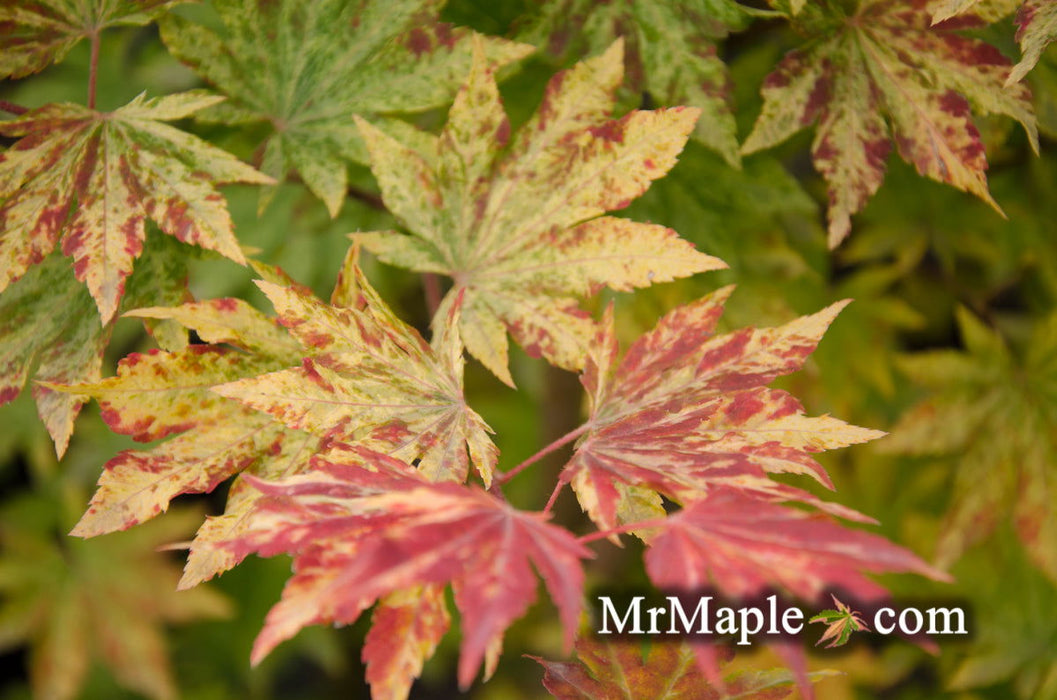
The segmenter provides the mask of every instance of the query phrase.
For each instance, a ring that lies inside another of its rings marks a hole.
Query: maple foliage
[[[825,648],[831,648],[845,645],[855,631],[869,631],[869,628],[859,615],[836,597],[831,595],[836,608],[825,610],[809,619],[809,623],[818,623],[826,625],[826,629],[821,638],[816,642],[816,646],[826,641],[830,641]]]
[[[493,74],[478,50],[468,81],[456,97],[445,128],[428,153],[419,152],[359,119],[385,203],[411,234],[363,235],[363,245],[387,263],[451,276],[454,282],[444,305],[461,298],[460,333],[468,351],[505,383],[514,385],[508,367],[507,331],[531,354],[568,369],[580,369],[595,328],[574,298],[605,286],[622,291],[725,266],[721,261],[703,254],[663,226],[603,216],[605,212],[626,206],[673,166],[699,113],[687,108],[632,112],[618,121],[608,118],[623,74],[622,45],[619,41],[602,54],[552,78],[536,115],[512,137]]]
[[[987,535],[1010,513],[1027,551],[1042,571],[1057,583],[1057,517],[1052,506],[1057,496],[1053,483],[1051,459],[1057,434],[1054,389],[1057,384],[1057,315],[1040,320],[1022,356],[1016,355],[1000,335],[962,308],[956,315],[965,350],[939,350],[901,357],[899,367],[931,393],[902,417],[883,447],[888,451],[927,456],[960,455],[950,509],[936,548],[940,566],[953,562],[971,545]],[[1002,441],[986,439],[990,431],[1000,431]]]
[[[829,245],[834,248],[850,233],[850,217],[861,210],[882,183],[893,140],[898,154],[921,174],[975,195],[1002,212],[987,188],[985,148],[969,111],[1006,115],[1020,121],[1037,153],[1038,137],[1028,89],[1022,85],[1006,86],[1010,62],[991,45],[933,24],[925,1],[863,0],[846,15],[829,3],[804,9],[794,20],[804,32],[819,39],[786,55],[761,87],[765,105],[741,151],[750,153],[776,145],[811,123],[818,123],[812,147],[813,163],[827,181],[829,200]]]
[[[635,640],[594,638],[586,633],[576,642],[576,662],[560,662],[531,657],[545,667],[544,686],[557,700],[613,700],[629,698],[650,698],[654,700],[696,699],[707,700],[750,698],[773,700],[788,697],[792,691],[792,676],[789,671],[779,670],[729,673],[723,680],[723,689],[717,688],[699,670],[692,647],[686,643],[669,642],[650,645],[647,651]],[[732,654],[723,650],[723,662],[729,662]]]
[[[638,0],[595,4],[589,0],[563,0],[544,4],[534,16],[530,15],[517,35],[559,57],[599,54],[621,36],[627,43],[626,59],[628,79],[623,89],[637,97],[646,90],[654,100],[666,105],[686,105],[699,108],[702,112],[692,133],[695,138],[718,152],[732,165],[740,164],[728,67],[717,53],[716,42],[748,24],[749,12],[746,7],[730,0],[688,0],[660,3]]]
[[[662,512],[660,495],[683,504],[700,498],[716,485],[726,484],[769,500],[798,499],[858,520],[863,517],[845,508],[833,508],[806,492],[770,480],[768,473],[805,474],[832,488],[828,475],[810,454],[879,438],[881,432],[852,426],[828,416],[806,417],[800,404],[789,393],[765,387],[774,379],[799,369],[844,303],[774,329],[742,329],[726,335],[712,335],[732,288],[728,287],[669,313],[630,347],[619,364],[615,364],[618,350],[610,316],[596,342],[581,380],[591,401],[586,431],[560,478],[571,483],[583,508],[602,531]]]
[[[87,285],[104,324],[115,315],[135,258],[141,253],[148,217],[164,232],[180,240],[213,250],[241,264],[245,261],[234,235],[225,202],[213,185],[220,182],[267,183],[270,179],[210,144],[163,123],[189,115],[221,100],[196,91],[150,99],[141,96],[112,112],[103,113],[74,104],[47,105],[11,120],[0,122],[0,135],[23,137],[0,156],[0,292],[46,256],[61,239],[63,253],[73,259],[76,277]]]
[[[41,70],[54,62],[61,61],[79,41],[110,27],[147,24],[166,9],[185,0],[92,0],[88,2],[71,3],[60,0],[38,0],[24,3],[7,3],[0,8],[0,77],[17,79]]]
[[[421,111],[447,103],[468,69],[473,32],[439,21],[438,14],[445,0],[370,0],[366,2],[327,0],[307,3],[297,0],[263,3],[252,0],[223,0],[213,3],[224,28],[219,32],[171,13],[161,21],[162,38],[171,51],[231,99],[199,118],[237,124],[267,120],[275,131],[264,143],[261,168],[280,181],[290,169],[296,171],[311,191],[324,201],[332,216],[337,214],[347,192],[346,162],[367,159],[350,114],[383,115]],[[500,66],[523,57],[532,48],[490,36],[482,41],[489,59]],[[382,121],[401,133],[410,129],[397,120]]]
[[[162,624],[204,617],[225,617],[230,611],[230,601],[205,587],[184,595],[173,590],[179,572],[155,548],[187,533],[200,515],[188,509],[121,536],[88,542],[58,540],[61,520],[59,503],[38,498],[9,501],[0,513],[0,576],[2,635],[0,646],[6,648],[25,640],[31,644],[30,678],[36,697],[69,700],[78,697],[94,658],[106,665],[124,685],[154,699],[176,698],[176,686],[168,660]]]
[[[266,556],[288,551],[295,556],[294,573],[254,645],[254,662],[305,625],[326,622],[351,623],[379,597],[417,586],[452,583],[462,620],[463,635],[458,675],[461,688],[468,687],[483,661],[488,675],[494,670],[505,628],[525,611],[535,596],[536,585],[530,566],[540,572],[561,616],[569,647],[581,605],[583,577],[580,560],[592,554],[568,532],[549,523],[539,514],[520,512],[482,490],[453,483],[434,483],[402,462],[362,447],[339,448],[314,462],[311,473],[268,482],[250,478],[252,485],[266,495],[255,504],[246,532],[228,544],[237,552],[252,551]],[[419,620],[441,633],[448,615],[434,613]],[[366,659],[373,664],[392,651],[377,645],[365,650]],[[424,595],[417,605],[440,606]]]

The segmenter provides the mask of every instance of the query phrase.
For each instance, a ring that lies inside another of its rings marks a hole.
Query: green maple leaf
[[[601,215],[627,205],[673,166],[698,116],[698,110],[687,108],[633,112],[618,121],[609,119],[623,71],[621,42],[600,55],[552,78],[537,114],[512,138],[492,71],[479,51],[467,83],[457,96],[442,134],[424,151],[410,147],[359,119],[385,203],[412,234],[361,235],[364,246],[390,264],[451,276],[455,282],[436,318],[458,298],[462,300],[460,332],[469,352],[509,385],[507,331],[531,354],[568,369],[581,368],[596,327],[575,299],[605,286],[624,291],[725,266],[720,260],[701,254],[669,228]]]
[[[731,32],[744,29],[750,16],[745,7],[731,0],[680,0],[669,2],[646,0],[623,0],[601,3],[590,0],[561,0],[543,4],[518,35],[521,39],[540,46],[561,58],[598,54],[619,37],[624,37],[627,44],[626,62],[630,76],[625,89],[639,103],[644,90],[659,104],[692,106],[702,109],[702,114],[693,133],[693,137],[720,153],[730,165],[740,164],[734,116],[730,102],[731,85],[727,66],[717,53],[716,44]]]
[[[94,658],[108,667],[120,684],[153,699],[177,697],[164,640],[163,624],[203,617],[225,616],[229,611],[228,601],[206,587],[189,593],[176,593],[175,586],[179,573],[156,548],[185,537],[200,514],[185,510],[132,532],[89,542],[65,538],[56,502],[38,497],[8,500],[0,517],[0,594],[0,649],[29,644],[30,679],[35,697],[68,700],[76,698]]]
[[[351,119],[353,113],[375,116],[422,111],[448,102],[469,67],[472,33],[438,21],[443,0],[283,0],[267,3],[256,0],[223,0],[213,3],[224,28],[219,33],[171,14],[161,21],[162,37],[170,51],[231,99],[200,117],[227,123],[270,122],[275,130],[264,146],[262,170],[280,180],[292,169],[325,204],[333,217],[338,212],[347,190],[346,161],[364,162],[367,157]],[[500,66],[525,56],[532,48],[497,38],[484,40],[489,59]],[[408,128],[394,119],[389,126],[401,132]]]
[[[881,448],[905,454],[957,456],[952,503],[937,549],[941,565],[956,560],[968,546],[990,533],[1001,518],[1011,515],[1031,558],[1052,580],[1057,581],[1057,515],[1053,507],[1057,499],[1052,457],[1057,450],[1057,314],[1039,321],[1021,358],[1014,354],[999,335],[962,308],[956,316],[966,350],[939,350],[903,357],[899,365],[914,382],[931,390],[931,394],[903,416]]]
[[[1007,115],[1021,122],[1037,152],[1037,132],[1028,89],[1021,85],[1004,87],[1010,64],[995,48],[979,40],[931,26],[931,18],[923,0],[908,3],[889,0],[862,0],[855,11],[845,15],[813,6],[801,12],[795,24],[812,39],[806,46],[787,54],[763,84],[764,108],[741,151],[749,153],[778,144],[811,123],[819,123],[812,148],[813,163],[827,181],[829,198],[829,245],[834,248],[850,232],[850,217],[862,209],[882,183],[892,140],[901,156],[921,174],[974,194],[1001,211],[988,192],[984,146],[970,116],[970,106],[982,112]]]
[[[827,626],[826,631],[816,643],[816,646],[825,641],[829,641],[825,648],[831,648],[845,645],[855,631],[869,631],[868,627],[860,617],[858,612],[852,610],[835,596],[831,596],[837,609],[826,609],[809,619],[809,623],[821,623]]]
[[[60,61],[79,41],[109,27],[147,24],[166,9],[185,0],[35,0],[27,2],[7,3],[0,8],[0,78],[20,78],[41,70],[54,62]]]
[[[0,124],[0,135],[22,138],[0,156],[0,292],[22,277],[31,266],[41,261],[62,239],[62,252],[73,259],[76,277],[86,285],[105,324],[114,317],[123,293],[126,279],[142,249],[148,218],[156,222],[162,231],[182,241],[210,249],[244,265],[245,260],[235,238],[225,201],[214,185],[219,182],[271,183],[271,179],[203,141],[163,123],[185,117],[222,99],[197,92],[189,92],[146,100],[142,95],[110,114],[71,104],[50,104]]]

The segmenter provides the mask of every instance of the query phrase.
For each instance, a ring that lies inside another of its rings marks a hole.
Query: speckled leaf
[[[29,675],[34,697],[61,700],[79,698],[94,659],[108,668],[119,684],[140,695],[157,700],[177,698],[176,688],[166,646],[165,625],[205,617],[222,617],[231,611],[227,600],[208,588],[178,595],[173,588],[178,574],[166,556],[155,549],[189,533],[200,513],[184,510],[131,532],[89,542],[66,540],[61,530],[61,509],[56,503],[24,497],[6,499],[0,519],[0,619],[10,622],[12,609],[26,616],[18,632],[2,641],[8,644],[27,643],[29,648]]]
[[[912,553],[879,536],[846,528],[826,515],[764,502],[729,487],[720,485],[682,511],[665,519],[645,556],[647,573],[659,589],[698,591],[710,587],[732,597],[750,597],[776,587],[812,601],[829,589],[841,589],[863,601],[887,596],[884,588],[865,577],[862,573],[909,572],[948,582],[949,576],[929,566]]]
[[[1052,460],[1057,444],[1057,315],[1039,321],[1021,358],[1010,351],[1002,337],[961,308],[956,316],[966,350],[934,351],[903,357],[900,366],[918,385],[929,389],[929,395],[901,418],[890,437],[878,446],[893,452],[921,455],[956,456],[951,468],[956,468],[948,515],[936,550],[940,566],[950,565],[970,546],[992,532],[999,523],[1011,516],[1033,562],[1053,581],[1057,582],[1057,493]]]
[[[713,330],[732,288],[726,288],[695,303],[678,308],[660,320],[655,328],[635,342],[617,367],[617,347],[610,320],[597,339],[582,380],[590,398],[591,414],[586,431],[560,478],[571,483],[581,504],[602,531],[626,522],[620,512],[624,498],[622,487],[643,487],[685,504],[701,497],[714,485],[727,484],[768,500],[801,500],[844,516],[863,519],[847,509],[824,503],[802,491],[770,480],[768,473],[806,474],[831,488],[830,478],[810,454],[875,439],[883,433],[853,426],[828,416],[808,417],[792,395],[765,386],[775,378],[798,370],[845,303],[838,303],[820,312],[773,329],[745,329],[714,337]]]
[[[407,698],[413,680],[420,675],[425,661],[432,657],[437,645],[450,626],[450,619],[442,586],[430,585],[405,589],[386,596],[379,604],[372,615],[372,625],[365,639],[362,656],[367,667],[366,678],[371,687],[371,700],[403,700]]]
[[[214,188],[218,182],[271,182],[267,178],[223,151],[162,122],[187,116],[219,100],[194,91],[147,100],[141,96],[112,113],[102,113],[72,104],[51,104],[0,124],[0,135],[22,138],[0,156],[0,291],[22,277],[31,266],[41,261],[61,240],[63,253],[73,259],[76,277],[86,284],[105,323],[115,315],[134,261],[142,252],[147,218],[156,222],[162,231],[183,241],[216,251],[240,263],[244,263],[223,197]]]
[[[443,0],[342,0],[262,2],[258,0],[220,0],[213,3],[224,26],[220,34],[171,14],[161,22],[163,39],[170,50],[231,100],[201,117],[229,123],[268,121],[275,130],[265,144],[263,170],[279,180],[293,169],[335,216],[340,208],[347,188],[346,161],[365,161],[362,143],[351,120],[352,114],[373,115],[421,111],[448,103],[469,67],[472,32],[440,22],[438,16]],[[489,36],[484,42],[489,59],[500,66],[525,56],[532,48]]]
[[[829,194],[829,245],[834,248],[850,232],[850,217],[861,209],[882,183],[892,140],[901,156],[921,174],[974,194],[1001,211],[988,192],[984,146],[970,116],[970,105],[981,112],[1006,115],[1020,121],[1037,151],[1037,130],[1027,87],[1002,88],[1009,74],[1009,63],[993,46],[940,27],[933,27],[925,1],[899,2],[892,0],[864,0],[853,15],[845,17],[834,15],[816,23],[815,31],[820,34],[807,47],[788,53],[763,84],[764,108],[742,149],[745,154],[775,145],[813,122],[818,124],[812,148],[813,163],[827,181]]]
[[[933,24],[938,24],[953,17],[960,15],[969,15],[987,22],[993,22],[1011,14],[1016,10],[1021,0],[933,0],[929,5]]]
[[[1011,85],[1019,81],[1036,65],[1044,50],[1057,36],[1057,4],[1049,0],[1026,0],[1017,13],[1016,23],[1018,27],[1016,37],[1022,52],[1022,59],[1012,70],[1007,80],[1007,85]]]
[[[586,634],[576,642],[576,662],[560,662],[531,657],[545,668],[543,685],[552,696],[561,700],[622,700],[642,698],[653,700],[730,700],[739,699],[776,700],[790,696],[794,679],[791,673],[780,669],[729,674],[723,680],[725,686],[722,691],[709,682],[699,670],[692,647],[688,644],[672,641],[650,644],[647,651],[641,643],[633,639],[609,639]]]
[[[461,333],[468,350],[503,381],[512,383],[507,364],[507,331],[531,354],[566,368],[581,368],[595,326],[578,307],[575,296],[604,287],[628,289],[722,267],[723,262],[700,253],[668,228],[602,216],[605,212],[626,206],[673,166],[699,111],[687,108],[633,112],[618,121],[608,119],[623,70],[621,42],[608,51],[552,78],[537,114],[512,138],[492,73],[479,50],[467,84],[460,90],[434,153],[424,154],[413,150],[363,121],[359,121],[386,204],[412,234],[365,237],[362,244],[388,263],[450,275],[455,283],[444,303],[446,309],[462,296]]]
[[[480,489],[448,482],[434,483],[406,464],[362,447],[344,449],[339,463],[317,458],[310,473],[272,482],[251,479],[252,485],[266,495],[255,506],[247,532],[229,544],[236,551],[270,556],[284,552],[294,555],[294,574],[255,643],[252,659],[256,664],[277,644],[307,625],[332,622],[349,624],[380,597],[421,585],[453,584],[455,603],[461,614],[462,639],[458,675],[460,687],[468,688],[485,657],[495,655],[507,627],[525,612],[534,599],[537,585],[532,567],[538,571],[558,609],[570,647],[581,605],[583,578],[580,560],[592,555],[572,534],[547,522],[542,514],[520,512]]]
[[[638,103],[643,92],[648,92],[653,102],[665,105],[686,105],[699,108],[702,112],[692,136],[717,151],[733,166],[740,162],[734,117],[730,102],[730,79],[726,64],[717,55],[716,43],[732,32],[746,27],[749,17],[743,6],[731,0],[680,0],[660,3],[649,0],[623,0],[601,3],[590,0],[561,0],[539,4],[518,35],[521,39],[540,46],[560,60],[599,53],[621,36],[627,43],[626,64],[628,68],[628,79],[624,89]]]
[[[462,385],[463,355],[458,331],[459,303],[452,304],[431,345],[393,313],[370,286],[353,258],[345,275],[354,279],[358,297],[350,307],[331,306],[304,292],[266,282],[257,283],[277,308],[282,324],[314,353],[299,366],[218,386],[214,391],[274,416],[291,427],[336,440],[370,440],[375,447],[410,463],[417,460],[420,470],[434,480],[466,480],[470,461],[488,485],[499,453],[488,437],[491,428],[465,402]]]
[[[0,78],[20,78],[41,70],[54,62],[61,61],[80,40],[109,27],[147,24],[165,9],[186,0],[32,0],[17,2],[7,2],[0,6]]]

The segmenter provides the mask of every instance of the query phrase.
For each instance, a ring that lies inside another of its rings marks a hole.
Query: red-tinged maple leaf
[[[536,581],[531,568],[538,570],[558,609],[570,648],[581,603],[583,576],[580,560],[592,554],[567,531],[546,522],[544,514],[520,512],[479,488],[446,482],[432,482],[406,464],[363,447],[351,446],[333,450],[328,457],[315,459],[311,472],[268,483],[250,476],[247,480],[266,496],[256,501],[247,530],[227,545],[238,554],[253,552],[266,556],[287,552],[294,556],[294,573],[256,641],[251,660],[258,663],[274,646],[307,625],[329,622],[350,623],[379,598],[416,586],[452,584],[461,619],[462,637],[458,676],[460,687],[468,687],[484,659],[489,674],[498,656],[503,633],[513,620],[521,616],[535,598]],[[399,661],[385,661],[386,654],[404,655],[398,644],[394,651],[372,647],[369,662],[400,668]]]
[[[371,627],[365,639],[362,655],[366,668],[366,678],[371,687],[372,700],[401,700],[407,697],[412,683],[421,673],[425,661],[433,655],[437,645],[450,626],[450,617],[446,603],[443,586],[427,585],[396,591],[381,600],[373,613]]]
[[[674,641],[650,644],[648,650],[640,642],[630,639],[601,639],[588,633],[581,636],[576,643],[576,662],[560,662],[531,657],[545,668],[543,685],[552,696],[561,700],[632,700],[640,698],[654,700],[711,700],[745,698],[760,700],[776,700],[790,696],[794,681],[793,674],[783,669],[731,673],[722,678],[722,689],[708,680],[695,662],[695,652],[690,644]],[[733,656],[728,649],[719,649],[722,664],[729,663]],[[829,674],[817,673],[809,676],[816,678]]]
[[[1007,80],[1007,86],[1020,81],[1036,65],[1044,50],[1057,36],[1057,4],[1049,0],[1026,0],[1018,11],[1016,18],[1017,27],[1016,38],[1021,48],[1022,57],[1019,63],[1012,70]]]
[[[858,612],[852,610],[835,596],[831,595],[836,608],[825,610],[810,618],[809,623],[821,623],[827,626],[825,632],[815,645],[816,647],[823,642],[829,641],[825,648],[831,648],[844,645],[849,641],[851,634],[857,631],[870,631]]]
[[[386,204],[412,235],[393,234],[362,236],[363,245],[390,264],[451,276],[454,282],[444,306],[462,297],[460,332],[469,352],[509,385],[507,332],[533,356],[541,356],[561,367],[579,369],[596,328],[575,298],[606,286],[624,291],[725,266],[720,260],[701,254],[669,228],[601,215],[629,204],[675,164],[700,111],[688,108],[633,112],[618,121],[609,118],[623,70],[621,41],[602,54],[552,78],[537,114],[512,138],[494,77],[479,50],[467,82],[457,96],[442,134],[427,152],[407,146],[364,121],[357,121],[371,155],[371,165]]]
[[[901,156],[921,174],[974,194],[1001,211],[988,192],[984,146],[970,116],[970,106],[981,112],[1008,115],[1021,123],[1037,151],[1037,132],[1028,89],[1021,85],[1004,88],[1010,64],[995,47],[941,27],[932,27],[926,1],[862,0],[854,12],[842,15],[838,3],[813,6],[803,11],[794,23],[813,37],[811,45],[787,54],[763,84],[764,108],[742,149],[745,154],[776,145],[804,127],[818,123],[812,150],[814,165],[827,181],[829,194],[829,245],[834,248],[850,232],[850,217],[861,209],[882,183],[892,140]]]
[[[347,161],[366,162],[367,155],[350,115],[354,112],[369,117],[383,127],[402,134],[413,130],[407,124],[387,115],[422,111],[447,105],[470,66],[473,37],[482,40],[488,59],[500,67],[527,55],[533,48],[496,37],[482,37],[467,29],[440,22],[439,15],[445,0],[278,0],[216,0],[211,3],[221,21],[210,27],[170,14],[160,22],[162,39],[170,50],[231,100],[195,118],[232,124],[263,122],[273,131],[263,146],[262,170],[280,180],[292,169],[335,217],[347,195]]]
[[[417,461],[420,470],[434,480],[466,480],[470,461],[488,485],[499,453],[489,438],[490,427],[465,402],[462,385],[463,355],[458,331],[460,303],[451,304],[430,344],[394,314],[371,287],[352,256],[345,270],[345,283],[356,290],[354,302],[346,306],[330,306],[303,291],[262,281],[258,284],[276,307],[282,324],[313,353],[299,367],[248,378],[215,388],[216,392],[273,415],[292,428],[340,441],[369,440],[379,449],[410,463]]]
[[[766,473],[806,474],[832,489],[828,475],[810,454],[875,439],[884,433],[852,426],[830,416],[806,417],[800,404],[789,393],[765,387],[772,379],[799,370],[846,301],[774,329],[745,328],[725,335],[712,335],[732,286],[669,313],[629,348],[621,363],[615,367],[618,349],[610,313],[597,339],[582,380],[590,399],[590,416],[574,455],[560,477],[571,483],[582,506],[601,530],[662,513],[658,493],[683,504],[699,498],[715,484],[727,484],[770,500],[802,500],[845,517],[864,519],[848,509],[825,503],[803,491],[772,481]]]
[[[110,27],[146,24],[167,8],[186,0],[90,0],[86,2],[65,2],[61,0],[34,0],[6,3],[0,7],[0,78],[20,78],[43,69],[52,63],[62,60],[79,41]]]
[[[195,91],[146,100],[142,95],[111,113],[103,113],[74,104],[50,104],[0,124],[0,136],[23,137],[0,155],[0,292],[22,277],[31,266],[41,261],[61,240],[63,253],[73,259],[76,278],[87,285],[104,323],[114,316],[124,291],[125,281],[144,245],[146,219],[151,218],[166,235],[215,251],[239,263],[246,262],[234,236],[224,197],[214,188],[217,183],[234,182],[267,183],[272,180],[212,145],[163,123],[189,115],[222,99]]]
[[[864,601],[886,596],[885,589],[864,576],[861,572],[913,572],[938,580],[951,580],[946,574],[927,565],[915,555],[879,536],[846,528],[827,515],[769,503],[727,486],[719,486],[675,515],[651,523],[658,531],[645,555],[647,573],[658,588],[698,591],[708,587],[717,589],[732,597],[750,597],[775,586],[812,601],[827,589],[840,588]]]

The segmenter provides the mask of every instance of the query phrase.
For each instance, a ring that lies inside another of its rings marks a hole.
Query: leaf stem
[[[96,105],[97,81],[100,44],[100,31],[97,29],[91,33],[91,49],[89,74],[88,97],[88,101],[87,105],[89,109],[94,109]]]
[[[434,273],[424,272],[421,274],[427,307],[430,318],[435,316],[440,306],[442,298],[442,291],[439,277]]]
[[[590,423],[585,423],[576,429],[564,435],[543,448],[527,459],[510,470],[498,476],[496,480],[504,484],[529,466],[535,463],[552,452],[573,441],[589,430],[591,426]]]
[[[559,478],[556,485],[547,502],[543,511],[544,514],[549,514],[556,499],[566,483],[563,479]]]
[[[22,115],[31,110],[27,108],[4,100],[0,100],[0,110],[18,116]]]
[[[578,541],[583,544],[605,538],[615,534],[624,534],[635,531],[650,528],[659,527],[664,524],[665,519],[661,518],[653,518],[653,519],[626,524],[604,531],[600,531],[579,537]]]

